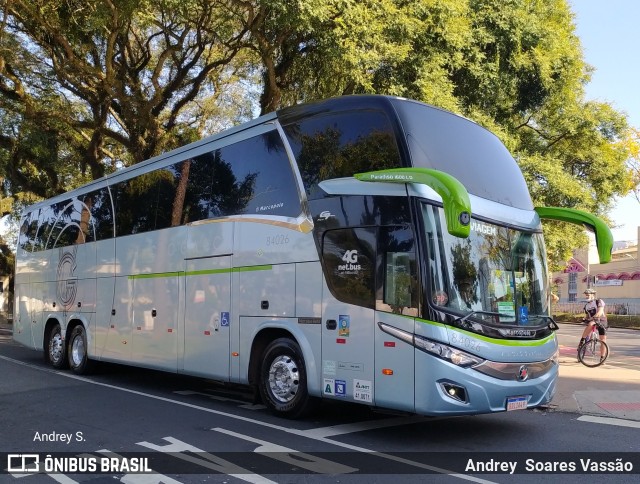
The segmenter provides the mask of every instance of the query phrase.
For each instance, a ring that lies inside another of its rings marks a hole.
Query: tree
[[[0,175],[6,178],[10,192],[29,191],[45,197],[120,167],[133,164],[252,115],[255,107],[262,113],[300,102],[352,93],[379,93],[410,97],[465,115],[495,132],[514,155],[522,169],[536,205],[559,205],[580,208],[606,216],[614,198],[639,185],[638,155],[640,141],[624,115],[607,104],[585,101],[584,90],[592,68],[585,64],[568,0],[306,0],[300,3],[277,0],[15,0],[3,2],[0,37]],[[581,236],[579,228],[545,224],[552,261],[564,261]]]
[[[39,172],[47,174],[48,184],[56,191],[61,191],[56,175],[59,167],[59,154],[67,152],[78,160],[81,171],[88,170],[91,178],[101,177],[116,164],[133,164],[194,138],[190,127],[197,124],[204,110],[188,110],[203,97],[221,96],[220,80],[234,74],[227,70],[230,62],[240,51],[245,31],[239,28],[233,3],[202,0],[168,0],[152,1],[109,0],[86,2],[71,0],[16,0],[5,4],[0,71],[0,88],[6,102],[5,113],[19,121],[20,133],[5,133],[3,146],[13,154],[6,162],[8,173],[28,189],[47,197],[46,191],[32,180],[18,179],[17,174],[31,158],[39,158]],[[26,134],[31,133],[38,138],[41,156],[20,152],[15,148],[32,144],[19,142]],[[50,156],[55,159],[48,164],[41,162]],[[60,146],[62,142],[69,144],[64,150]],[[17,55],[11,46],[19,46]]]
[[[411,47],[409,33],[421,26],[411,15],[414,11],[408,6],[423,3],[418,1],[398,2],[394,0],[307,0],[303,2],[283,2],[279,0],[264,0],[245,2],[237,2],[247,8],[244,27],[248,32],[246,47],[255,56],[256,66],[262,77],[260,89],[260,109],[263,114],[291,104],[339,95],[373,91],[373,73],[383,65],[390,65],[405,57]]]

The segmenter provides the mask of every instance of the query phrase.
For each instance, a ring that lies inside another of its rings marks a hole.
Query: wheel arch
[[[315,396],[320,396],[320,386],[317,374],[317,367],[313,351],[307,339],[304,335],[298,335],[291,331],[288,327],[280,326],[261,327],[253,338],[251,347],[250,356],[247,372],[248,383],[253,387],[257,386],[258,384],[262,356],[267,346],[273,341],[279,338],[288,338],[295,342],[301,350],[305,365],[306,373],[307,388],[310,395]]]
[[[65,340],[68,340],[74,328],[79,325],[83,325],[86,332],[87,329],[86,326],[82,320],[75,318],[69,320],[65,331]]]
[[[262,355],[263,355],[266,348],[271,342],[279,338],[288,338],[298,342],[291,332],[283,328],[269,327],[260,329],[254,337],[252,343],[248,368],[248,381],[251,386],[257,385],[258,381]]]

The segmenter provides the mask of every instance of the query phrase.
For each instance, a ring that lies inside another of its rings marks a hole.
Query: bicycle
[[[584,365],[592,368],[602,365],[608,357],[609,353],[609,348],[605,341],[601,340],[598,330],[599,322],[593,325],[590,333],[583,344],[578,349],[578,360]]]

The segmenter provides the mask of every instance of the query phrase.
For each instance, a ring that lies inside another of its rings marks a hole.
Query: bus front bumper
[[[416,413],[426,415],[459,414],[457,415],[489,413],[537,407],[549,403],[555,392],[559,366],[557,362],[552,363],[544,373],[531,378],[526,377],[528,365],[535,365],[535,363],[510,364],[509,367],[516,367],[520,374],[515,374],[509,379],[501,378],[481,372],[472,368],[464,368],[426,354],[416,352],[416,380],[422,379],[422,383],[416,383],[415,405]]]

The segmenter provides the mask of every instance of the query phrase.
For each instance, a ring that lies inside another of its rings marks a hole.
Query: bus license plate
[[[509,411],[526,409],[527,407],[528,400],[527,396],[515,396],[507,398],[507,405],[506,410]]]

